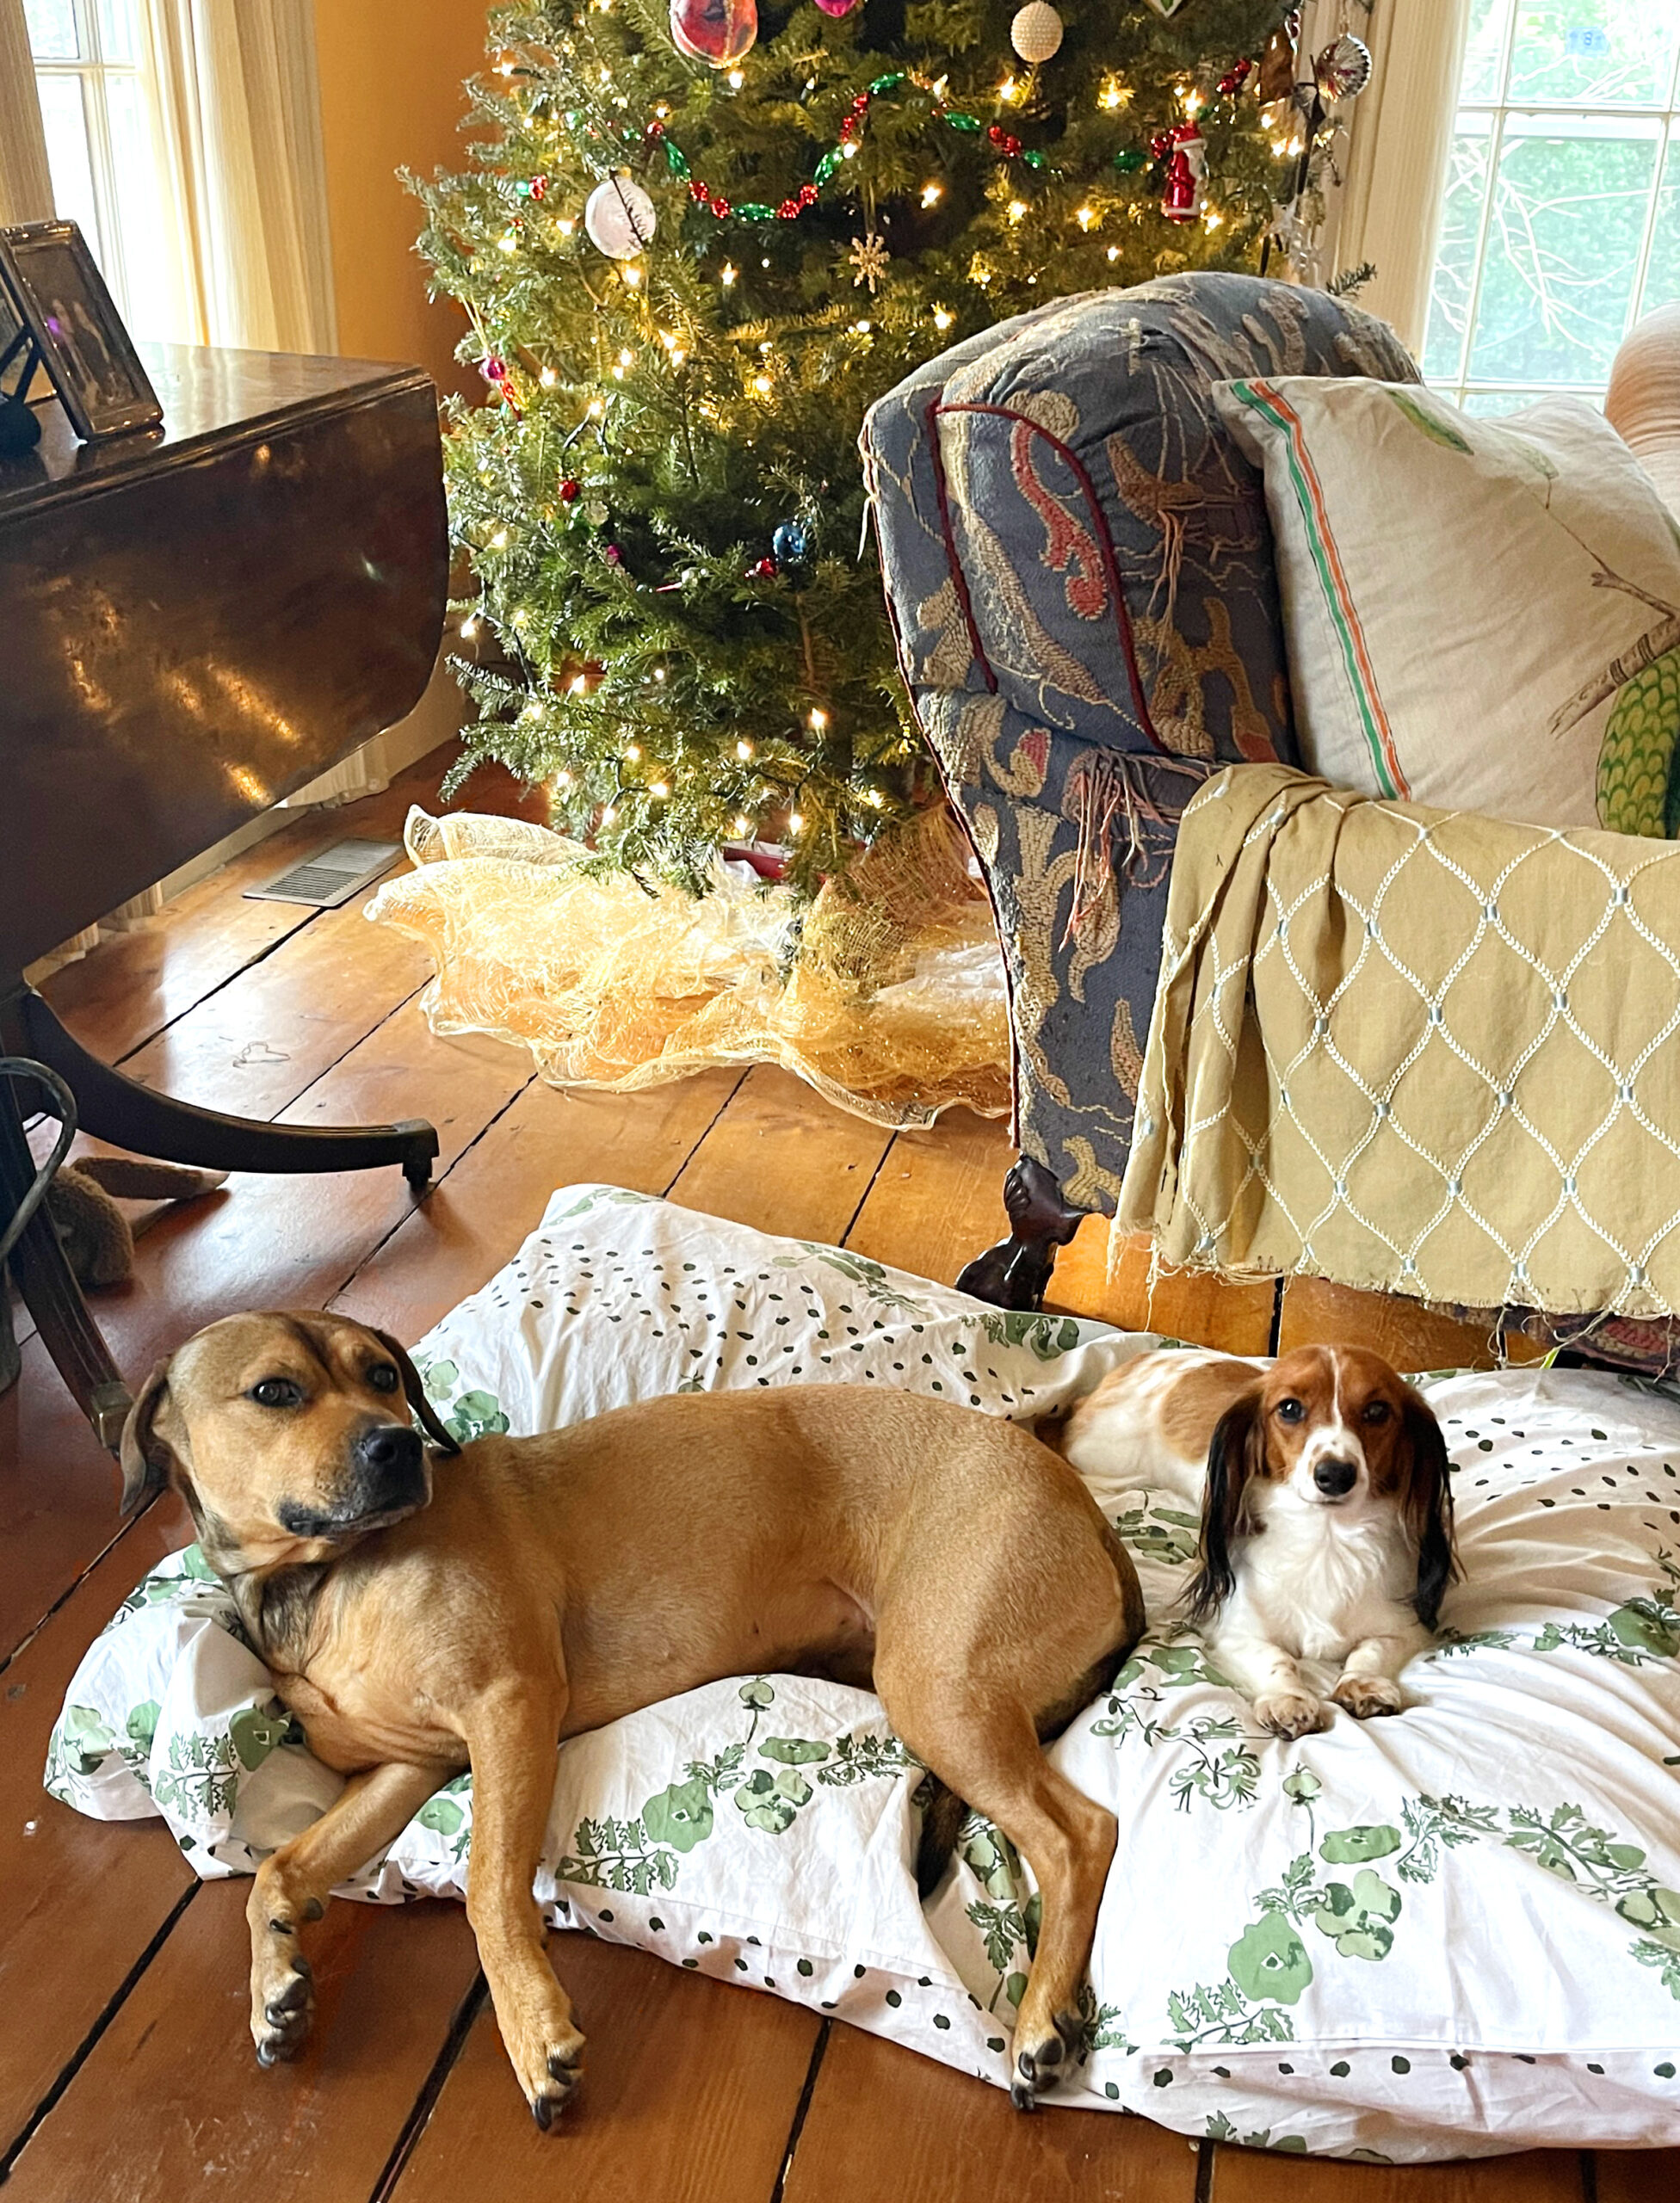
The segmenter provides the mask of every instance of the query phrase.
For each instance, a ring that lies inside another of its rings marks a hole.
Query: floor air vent
[[[275,899],[327,909],[338,907],[378,877],[401,853],[401,843],[349,838],[317,853],[293,867],[261,888],[245,891],[247,899]]]

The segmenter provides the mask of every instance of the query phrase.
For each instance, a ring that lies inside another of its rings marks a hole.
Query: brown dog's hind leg
[[[1016,2069],[1010,2095],[1018,2108],[1032,2108],[1037,2092],[1053,2084],[1080,2032],[1079,1993],[1088,1965],[1098,1910],[1118,1840],[1112,1814],[1084,1794],[1047,1761],[1039,1744],[1035,1716],[1021,1703],[948,1683],[933,1692],[918,1684],[909,1695],[880,1684],[878,1663],[878,1685],[896,1734],[974,1810],[993,1821],[1032,1866],[1042,1898],[1041,1926],[1028,1985],[1018,2011],[1015,2034]]]
[[[466,1904],[504,2046],[539,2126],[547,2131],[581,2079],[580,2056],[585,2042],[544,1949],[545,1926],[532,1889],[553,1791],[564,1697],[551,1698],[530,1674],[481,1692],[463,1716],[474,1777],[474,1825]]]
[[[446,1765],[421,1767],[392,1762],[354,1776],[328,1811],[264,1861],[257,1870],[246,1910],[251,1935],[250,2027],[259,2063],[266,2067],[296,2056],[310,2028],[313,2010],[312,1975],[298,1942],[300,1923],[319,1918],[332,1885],[358,1869],[399,1834],[415,1812],[457,1769]]]
[[[1056,1488],[1065,1470],[1048,1480],[1022,1474],[998,1493],[987,1517],[997,1534],[991,1563],[976,1551],[966,1521],[934,1520],[878,1608],[874,1682],[895,1731],[948,1790],[994,1823],[1032,1865],[1042,1900],[1039,1937],[1016,2025],[1013,2100],[1022,2109],[1057,2079],[1081,2036],[1080,1997],[1118,1830],[1115,1818],[1047,1761],[1040,1738],[1065,1725],[1105,1686],[1144,1624],[1143,1603],[1130,1559],[1082,1492],[1073,1500]],[[1043,1449],[1031,1447],[1022,1465],[1029,1472]]]

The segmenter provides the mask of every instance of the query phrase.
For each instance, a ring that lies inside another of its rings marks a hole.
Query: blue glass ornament
[[[806,561],[809,550],[809,534],[803,524],[796,520],[788,520],[778,525],[773,533],[771,548],[776,562],[782,566],[796,566]]]

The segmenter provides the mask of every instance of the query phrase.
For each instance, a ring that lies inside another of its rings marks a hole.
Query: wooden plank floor
[[[1175,2136],[1141,2120],[1065,2111],[1020,2120],[998,2092],[794,2006],[683,1974],[644,1954],[567,1936],[556,1947],[591,2041],[588,2089],[559,2134],[536,2133],[504,2064],[463,1915],[454,1906],[334,1907],[313,1940],[321,2019],[299,2064],[260,2074],[244,2027],[243,1888],[197,1883],[158,1823],[95,1824],[47,1800],[38,1786],[46,1736],[78,1656],[139,1574],[188,1534],[179,1507],[162,1502],[119,1533],[114,1467],[83,1429],[31,1336],[22,1381],[0,1404],[0,2174],[13,2195],[71,2203],[173,2203],[184,2194],[355,2203],[428,2203],[460,2194],[698,2203],[955,2203],[994,2194],[1017,2203],[1649,2203],[1680,2193],[1680,2152],[1585,2159],[1565,2151],[1411,2173],[1274,2158]],[[305,1124],[428,1115],[442,1138],[435,1184],[417,1202],[395,1171],[318,1179],[249,1179],[164,1219],[141,1240],[137,1278],[96,1309],[130,1379],[201,1322],[249,1304],[331,1305],[415,1337],[507,1259],[557,1182],[605,1177],[763,1228],[840,1242],[907,1269],[945,1279],[998,1231],[1006,1132],[964,1114],[897,1139],[832,1110],[781,1071],[720,1071],[632,1097],[558,1095],[510,1047],[433,1039],[417,1001],[427,969],[412,945],[360,917],[242,900],[242,889],[343,834],[395,833],[411,800],[434,806],[441,759],[350,811],[300,819],[131,933],[54,977],[46,991],[85,1043],[147,1081],[209,1106]],[[1110,1278],[1102,1229],[1094,1220],[1061,1258],[1054,1305],[1251,1354],[1315,1336],[1367,1340],[1411,1367],[1487,1358],[1485,1339],[1382,1301],[1314,1287],[1226,1288],[1151,1269],[1135,1250]],[[522,809],[513,784],[480,776],[461,807]]]

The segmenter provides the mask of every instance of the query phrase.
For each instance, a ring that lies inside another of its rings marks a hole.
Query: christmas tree
[[[469,85],[472,167],[420,185],[435,289],[460,301],[472,325],[461,348],[489,384],[485,404],[451,408],[446,446],[453,528],[473,586],[455,615],[473,653],[456,663],[477,711],[456,782],[486,756],[549,788],[555,823],[636,872],[701,882],[717,848],[732,841],[784,843],[793,879],[808,886],[926,799],[932,777],[897,675],[875,558],[862,546],[865,501],[855,441],[867,405],[931,354],[1049,298],[1195,267],[1254,267],[1301,147],[1288,108],[1261,107],[1279,88],[1280,0],[818,0],[789,7],[730,1],[557,0],[491,16],[490,71]]]

